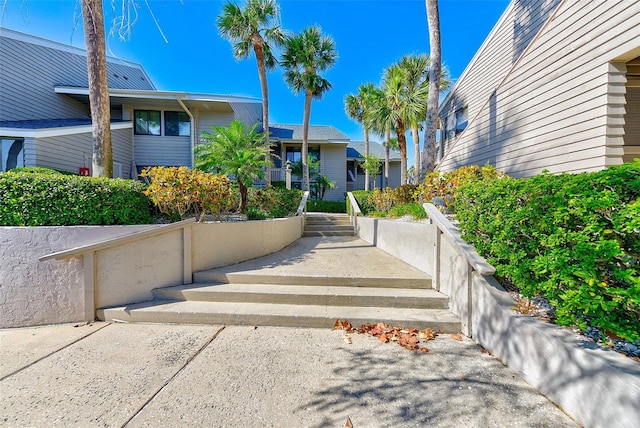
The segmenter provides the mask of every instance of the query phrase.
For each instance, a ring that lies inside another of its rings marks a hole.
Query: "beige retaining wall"
[[[451,235],[435,233],[436,224],[356,217],[357,231],[362,239],[420,269],[434,277],[434,287],[450,297],[450,310],[461,317],[463,332],[470,336],[533,386],[539,390],[585,427],[640,427],[640,364],[615,352],[593,349],[571,332],[529,316],[520,315],[511,310],[515,302],[491,275],[480,275],[470,263],[469,258],[477,265],[482,264],[473,247],[459,240],[459,231],[444,219]],[[437,255],[439,262],[433,263]]]
[[[163,227],[158,225],[86,227],[0,227],[0,328],[17,327],[92,320],[95,308],[133,303],[152,299],[152,288],[189,283],[192,272],[240,262],[277,251],[301,237],[304,219],[300,216],[283,219],[230,223],[187,224],[183,227],[148,236],[144,234]],[[117,246],[83,252],[81,247],[139,232],[144,232],[139,236],[127,238]],[[39,261],[41,257],[54,253],[78,248],[80,252],[68,257]]]

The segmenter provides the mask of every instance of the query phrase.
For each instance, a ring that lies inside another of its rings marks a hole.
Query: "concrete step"
[[[160,300],[119,307],[100,309],[96,312],[99,319],[107,321],[170,323],[251,325],[258,326],[279,326],[309,328],[331,328],[337,319],[347,319],[356,327],[362,324],[384,322],[394,326],[423,329],[428,328],[446,333],[460,332],[460,320],[446,309],[389,308],[309,305],[226,302],[179,301],[158,301]]]
[[[345,230],[307,230],[305,229],[303,233],[303,237],[308,237],[339,236],[355,236],[355,233],[352,229],[351,231]]]
[[[345,231],[354,232],[353,226],[351,224],[343,225],[335,225],[313,224],[306,224],[304,230],[307,231]]]
[[[155,298],[161,300],[179,300],[221,302],[244,302],[305,305],[347,306],[408,308],[429,309],[448,309],[448,297],[432,289],[415,289],[319,286],[268,284],[191,284],[155,289],[153,293]]]
[[[351,276],[333,276],[326,272],[313,275],[297,275],[293,273],[288,275],[270,274],[265,270],[254,273],[247,271],[229,272],[223,268],[206,271],[197,272],[193,274],[194,283],[260,284],[296,285],[301,286],[345,286],[358,287],[391,288],[426,289],[432,289],[431,278],[423,274],[412,275],[408,272],[402,277],[394,278],[351,274]]]
[[[351,221],[349,217],[339,218],[330,218],[310,217],[306,217],[306,223],[309,224],[335,225],[351,225]]]

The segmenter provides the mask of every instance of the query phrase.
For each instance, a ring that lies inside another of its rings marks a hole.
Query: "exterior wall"
[[[31,139],[25,139],[25,165],[52,168],[58,170],[63,170],[78,173],[80,167],[91,167],[92,159],[92,136],[90,132],[71,134],[63,136],[48,137]],[[113,161],[122,164],[123,178],[130,178],[130,168],[132,159],[131,138],[132,130],[129,128],[112,130],[112,139]],[[31,144],[26,144],[33,142],[33,153],[31,153]]]
[[[344,201],[344,195],[347,190],[346,169],[346,149],[344,144],[326,144],[320,146],[321,150],[320,156],[321,162],[321,173],[326,176],[332,181],[334,181],[336,185],[334,189],[327,189],[324,200],[333,201]]]
[[[229,126],[231,122],[235,117],[233,112],[208,112],[200,110],[197,116],[197,122],[196,129],[198,130],[197,135],[197,140],[199,140],[200,135],[203,131],[212,132],[212,126]]]
[[[257,123],[262,121],[262,103],[253,103],[231,102],[230,105],[234,112],[234,118],[242,120],[248,127],[252,126]]]
[[[52,261],[39,262],[38,258],[51,253],[149,228],[151,226],[79,226],[77,227],[0,227],[0,307],[0,328],[27,326],[80,321],[84,319],[83,263],[81,258],[74,258],[64,262]]]
[[[0,121],[34,120],[41,119],[89,118],[89,111],[86,106],[65,96],[54,93],[54,86],[67,86],[88,87],[88,81],[85,51],[4,29],[0,29],[0,50],[2,54],[0,65]],[[127,89],[154,89],[153,85],[139,65],[110,58],[107,65],[110,88]],[[27,41],[37,39],[37,43]]]
[[[29,326],[86,320],[87,313],[92,317],[94,300],[97,307],[134,303],[152,299],[151,289],[158,287],[181,284],[187,267],[184,257],[191,255],[190,263],[193,270],[202,270],[236,263],[278,251],[303,235],[303,217],[248,222],[191,224],[186,226],[189,233],[183,235],[183,229],[174,229],[161,234],[133,239],[118,246],[96,251],[93,257],[95,265],[95,290],[85,283],[86,273],[82,256],[67,259],[39,261],[45,255],[103,241],[136,232],[158,228],[158,225],[120,226],[38,227],[0,227],[0,328]],[[183,247],[184,241],[192,243],[187,252]]]
[[[638,47],[640,31],[640,3],[622,1],[600,2],[569,1],[563,2],[507,75],[491,97],[484,89],[482,99],[483,107],[474,114],[470,105],[468,126],[448,150],[438,166],[443,171],[451,170],[463,165],[490,163],[506,173],[516,176],[530,176],[540,173],[544,169],[554,172],[573,172],[597,170],[611,164],[621,163],[624,119],[624,70],[609,62]],[[511,43],[505,39],[498,45]]]
[[[191,142],[190,137],[182,136],[169,137],[163,136],[134,135],[134,153],[136,166],[191,166]]]

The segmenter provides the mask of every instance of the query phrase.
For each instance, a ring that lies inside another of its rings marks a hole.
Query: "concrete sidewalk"
[[[344,427],[348,416],[355,427],[555,427],[576,426],[572,420],[493,357],[484,353],[469,339],[455,340],[449,335],[442,335],[426,344],[431,352],[414,354],[394,344],[384,344],[375,338],[353,334],[349,345],[340,331],[267,327],[135,324],[96,323],[82,326],[65,325],[5,330],[0,330],[0,426],[119,427],[123,426],[212,427]]]

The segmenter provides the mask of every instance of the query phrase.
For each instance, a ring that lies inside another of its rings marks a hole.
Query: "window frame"
[[[160,110],[139,110],[135,109],[134,112],[134,135],[160,136],[162,136],[162,115]],[[158,134],[149,132],[150,127],[149,125],[150,121],[149,117],[151,113],[158,113]],[[146,126],[147,132],[139,132],[138,123],[138,113],[146,113]]]
[[[163,115],[164,123],[162,128],[164,129],[164,136],[187,137],[191,137],[191,119],[187,113],[183,111],[177,111],[165,110]],[[177,115],[177,121],[176,126],[177,132],[176,134],[168,132],[168,124],[174,120],[169,121],[168,115]],[[180,124],[182,123],[188,123],[189,126],[188,133],[184,134],[180,133],[181,129]]]

